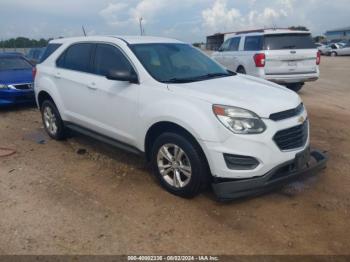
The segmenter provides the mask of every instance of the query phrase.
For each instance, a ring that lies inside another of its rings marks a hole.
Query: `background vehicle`
[[[316,43],[316,46],[319,51],[321,55],[325,55],[327,54],[329,49],[329,45],[325,44],[318,43],[317,45]]]
[[[319,76],[320,55],[311,37],[310,32],[275,29],[271,30],[259,30],[240,32],[228,37],[218,52],[215,52],[212,57],[230,70],[240,73],[260,77],[273,82],[284,85],[293,90],[298,92],[302,87],[304,82],[317,80]]]
[[[345,56],[350,55],[350,43],[349,43],[345,45],[338,45],[338,48],[330,50],[329,49],[329,54],[332,56]]]
[[[34,103],[35,101],[34,97],[33,82],[33,75],[35,72],[33,65],[25,58],[23,56],[16,53],[0,53],[0,106],[4,106],[16,104],[21,104]]]
[[[26,57],[31,63],[35,65],[36,64],[39,62],[45,50],[45,48],[31,48],[26,55]]]
[[[86,37],[54,40],[49,44],[59,46],[48,58],[37,66],[38,71],[35,80],[35,90],[37,103],[41,111],[45,129],[51,137],[58,140],[64,138],[66,129],[69,128],[132,152],[144,155],[151,163],[155,175],[163,187],[171,193],[184,197],[193,197],[210,183],[219,197],[227,199],[241,197],[266,190],[276,185],[317,170],[325,165],[325,159],[321,153],[311,152],[311,156],[317,156],[315,164],[307,166],[310,156],[309,145],[309,127],[306,111],[299,96],[293,92],[271,82],[248,76],[238,75],[225,69],[196,48],[176,40],[163,38],[121,36],[117,37]]]

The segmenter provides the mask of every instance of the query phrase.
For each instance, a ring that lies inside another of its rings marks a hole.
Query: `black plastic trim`
[[[237,155],[227,154],[223,154],[227,167],[232,170],[252,170],[256,168],[259,164],[259,162],[256,158],[248,156]]]
[[[255,177],[255,178],[231,180],[226,179],[222,182],[217,180],[212,183],[212,186],[215,193],[219,200],[232,200],[245,197],[259,195],[280,187],[297,179],[305,178],[313,176],[326,167],[328,158],[325,154],[318,150],[312,150],[310,154],[315,163],[311,161],[301,170],[291,169],[287,169],[282,175],[279,171],[295,163],[295,160],[289,161],[273,169],[262,177]],[[278,176],[274,176],[278,173]]]
[[[70,122],[65,121],[64,124],[66,127],[84,135],[91,137],[102,142],[121,149],[144,157],[145,153],[136,148],[130,145],[115,139],[106,136],[98,133]]]
[[[304,111],[304,106],[302,102],[298,107],[288,110],[275,113],[271,114],[268,118],[274,121],[279,121],[294,117],[298,116],[300,113]]]

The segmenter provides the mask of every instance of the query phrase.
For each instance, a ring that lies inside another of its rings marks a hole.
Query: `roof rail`
[[[227,32],[222,34],[235,34],[237,35],[251,33],[263,33],[267,30],[291,30],[287,28],[265,28],[263,29],[259,29],[249,30],[233,32]]]

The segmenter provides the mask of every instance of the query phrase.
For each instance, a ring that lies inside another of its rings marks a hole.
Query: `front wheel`
[[[331,57],[336,57],[338,54],[335,52],[331,52]]]
[[[305,83],[299,83],[295,84],[290,84],[286,85],[287,88],[293,90],[295,92],[299,92],[302,88],[304,84]]]
[[[208,181],[208,168],[204,157],[198,145],[189,139],[181,135],[173,133],[164,133],[155,140],[152,151],[152,168],[162,187],[172,194],[186,198],[191,198],[199,194],[201,190],[205,187]]]
[[[246,74],[246,71],[244,67],[240,66],[237,70],[237,73],[242,74]]]

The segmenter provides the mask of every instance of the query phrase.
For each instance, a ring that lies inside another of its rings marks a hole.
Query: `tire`
[[[333,57],[334,57],[338,56],[337,52],[331,52],[330,56]]]
[[[156,140],[152,148],[152,159],[151,163],[153,171],[161,186],[169,192],[175,195],[185,198],[192,198],[199,194],[208,185],[209,171],[205,157],[197,144],[184,136],[173,133],[162,133]],[[174,153],[177,149],[178,154]]]
[[[237,73],[243,74],[246,74],[246,71],[244,67],[240,66],[239,68],[238,66]]]
[[[287,88],[293,90],[295,92],[299,92],[302,88],[304,84],[305,83],[299,83],[295,84],[290,84],[286,86]]]
[[[61,140],[65,138],[66,136],[66,129],[64,125],[58,110],[53,101],[49,100],[45,100],[42,105],[41,108],[42,119],[44,127],[48,135],[52,138],[56,140]]]

